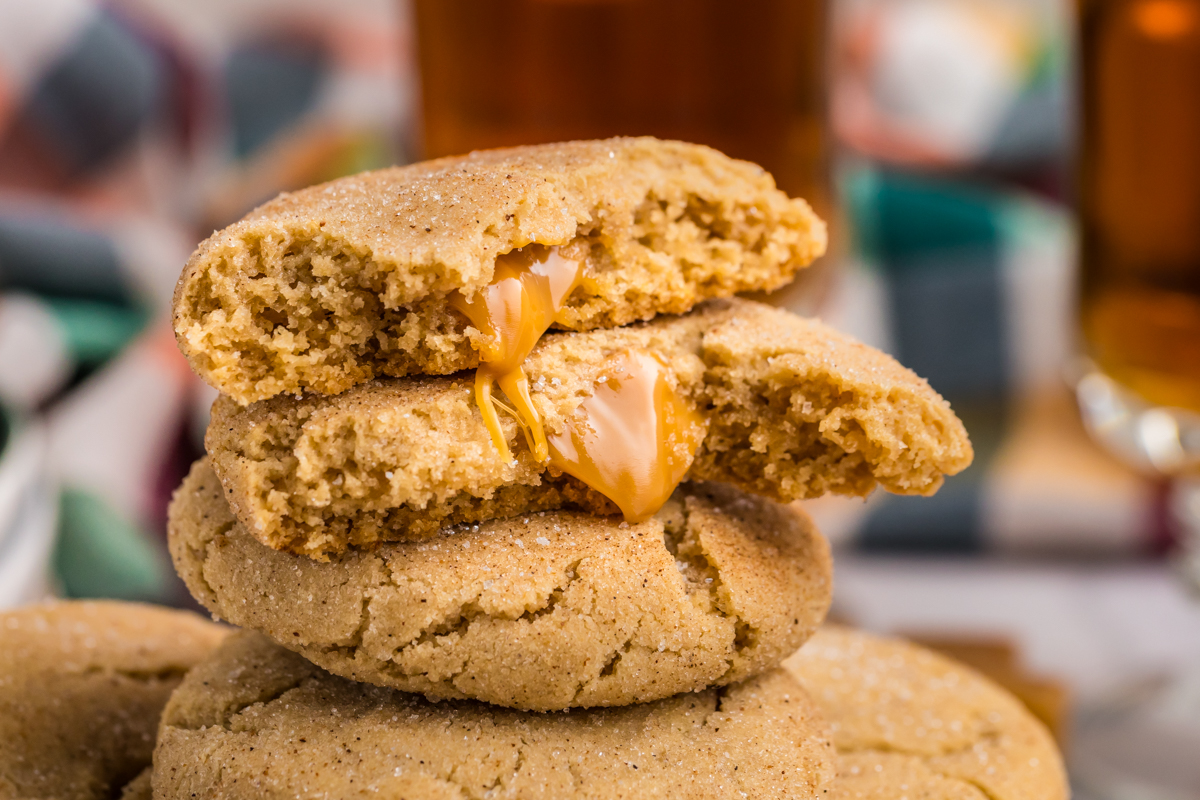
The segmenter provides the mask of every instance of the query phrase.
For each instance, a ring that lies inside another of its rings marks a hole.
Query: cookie
[[[60,602],[0,612],[0,798],[75,800],[109,800],[150,764],[160,712],[186,671],[211,652],[227,631],[191,613],[120,602]]]
[[[147,767],[132,781],[123,788],[120,796],[120,800],[152,800],[152,767]]]
[[[629,704],[738,681],[771,668],[797,648],[822,620],[830,600],[830,558],[827,544],[803,513],[714,484],[686,484],[656,518],[634,525],[574,512],[545,512],[448,531],[429,542],[386,544],[370,552],[352,551],[328,563],[275,551],[256,541],[232,516],[210,467],[198,461],[175,497],[170,510],[169,541],[176,568],[197,600],[223,620],[260,631],[337,675],[438,698],[472,698],[519,709],[544,710]]]
[[[188,675],[166,708],[155,754],[154,791],[159,800],[194,798],[390,797],[423,800],[430,798],[670,798],[674,800],[709,798],[817,798],[832,780],[834,754],[810,700],[788,675],[779,669],[741,684],[627,707],[533,715],[470,701],[427,702],[422,697],[335,677],[254,632],[238,632],[208,661]]]
[[[200,377],[241,404],[301,390],[335,394],[374,377],[448,373],[477,366],[480,341],[469,336],[467,317],[449,305],[454,292],[473,297],[490,282],[497,256],[531,245],[557,247],[560,253],[583,264],[583,280],[567,299],[557,324],[575,330],[621,325],[662,313],[682,313],[704,298],[781,286],[825,250],[826,229],[804,201],[787,197],[761,167],[729,158],[707,147],[646,138],[621,138],[495,150],[352,176],[278,197],[202,243],[184,269],[174,299],[174,325],[180,347]]]
[[[939,800],[1068,800],[1069,791],[1061,758],[1050,734],[1015,697],[966,667],[943,656],[908,643],[829,626],[818,631],[806,645],[784,662],[784,668],[801,682],[829,722],[838,754],[838,779],[828,796],[830,800],[889,800],[901,796]]]
[[[890,357],[818,323],[756,302],[718,299],[689,314],[625,328],[546,336],[525,362],[535,401],[549,434],[558,433],[590,392],[613,354],[630,349],[650,350],[671,367],[678,392],[706,419],[707,430],[690,471],[691,478],[727,482],[768,498],[786,501],[832,492],[863,496],[878,485],[897,494],[933,494],[945,476],[968,466],[973,455],[965,430],[946,402],[923,381]],[[504,420],[514,462],[504,461],[485,428],[468,378],[460,376],[376,381],[335,397],[278,398],[244,408],[226,397],[216,401],[205,445],[236,515],[257,538],[275,548],[322,558],[354,546],[434,535],[445,526],[573,505],[599,514],[617,511],[609,499],[535,459],[515,422]]]

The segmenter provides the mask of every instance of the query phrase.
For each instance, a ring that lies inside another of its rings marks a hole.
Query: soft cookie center
[[[657,513],[685,475],[707,430],[702,418],[678,393],[669,378],[669,370],[656,355],[644,350],[632,350],[616,353],[563,432],[549,437],[550,464],[578,479],[616,503],[628,522],[640,522]]]

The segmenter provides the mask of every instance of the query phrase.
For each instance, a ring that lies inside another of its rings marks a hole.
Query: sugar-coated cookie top
[[[190,673],[166,709],[155,755],[155,795],[162,800],[193,797],[254,798],[334,797],[475,798],[489,797],[574,799],[643,798],[686,800],[751,797],[757,800],[822,798],[833,777],[833,752],[809,698],[791,677],[779,670],[725,689],[683,694],[650,703],[614,708],[539,714],[511,710],[472,701],[429,702],[419,696],[336,678],[256,633],[235,633],[213,658]]]
[[[904,786],[908,797],[935,800],[1067,800],[1069,793],[1062,761],[1050,734],[1016,698],[972,670],[944,656],[906,642],[831,626],[818,631],[797,653],[784,662],[784,668],[800,680],[828,720],[839,755],[839,779],[829,796],[830,800],[896,797]]]
[[[648,138],[623,138],[496,150],[360,174],[281,196],[203,242],[185,267],[175,295],[175,327],[180,346],[202,378],[242,403],[305,390],[333,394],[374,377],[417,373],[442,374],[476,366],[478,346],[467,335],[467,318],[447,306],[452,291],[472,296],[490,282],[496,256],[533,243],[560,247],[585,263],[584,282],[568,297],[560,324],[575,330],[615,326],[665,313],[682,313],[704,298],[779,287],[825,250],[826,228],[803,200],[788,198],[761,167],[727,157],[707,147]]]
[[[832,593],[828,545],[803,512],[715,484],[684,484],[656,518],[632,525],[610,518],[563,511],[533,513],[454,529],[426,542],[390,543],[323,562],[273,550],[257,541],[234,519],[211,468],[203,460],[195,465],[170,506],[169,543],[177,570],[197,600],[225,621],[260,631],[334,673],[439,699],[472,698],[507,707],[540,711],[629,704],[743,680],[772,668],[801,645],[823,619]]]
[[[59,798],[108,800],[149,765],[160,711],[185,671],[206,656],[228,632],[192,613],[122,602],[60,602],[0,612],[0,798]]]

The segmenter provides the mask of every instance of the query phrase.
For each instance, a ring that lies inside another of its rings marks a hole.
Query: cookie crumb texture
[[[214,650],[227,630],[190,613],[119,602],[63,602],[28,607],[0,613],[0,797],[27,800],[110,800],[150,765],[160,713],[186,671]]]
[[[685,485],[657,518],[635,525],[573,512],[549,512],[453,530],[431,541],[388,545],[323,563],[265,548],[233,520],[211,468],[199,461],[177,493],[170,512],[170,548],[178,571],[197,600],[223,619],[259,631],[338,675],[439,698],[471,698],[519,709],[544,710],[629,704],[738,681],[772,668],[804,642],[824,617],[831,595],[829,546],[802,513],[713,484]]]
[[[1070,794],[1061,758],[1049,732],[1015,697],[966,667],[943,656],[908,643],[830,626],[820,630],[783,665],[807,690],[830,725],[838,756],[838,778],[827,796],[830,800],[889,800],[901,796],[931,800],[1067,800]]]
[[[559,800],[578,798],[659,798],[677,800],[708,798],[818,798],[832,781],[834,754],[808,696],[781,670],[726,689],[686,694],[639,706],[537,715],[466,701],[429,702],[417,696],[337,678],[252,632],[233,635],[215,657],[190,673],[167,707],[155,755],[154,795],[161,800],[193,798],[387,797],[425,799],[541,798]]]
[[[302,390],[334,395],[373,377],[449,373],[478,365],[477,350],[469,339],[467,320],[447,305],[450,292],[475,293],[490,281],[496,256],[533,243],[563,247],[566,254],[585,261],[585,279],[565,304],[563,327],[580,330],[621,325],[662,313],[682,313],[702,299],[780,287],[825,250],[826,228],[803,200],[788,198],[761,167],[729,158],[710,148],[649,138],[577,142],[489,151],[356,175],[281,196],[203,242],[186,265],[175,293],[174,320],[179,345],[200,377],[241,404]]]
[[[526,361],[535,403],[549,434],[560,433],[615,353],[637,347],[657,353],[672,367],[678,391],[708,422],[689,477],[730,483],[755,494],[784,502],[831,492],[864,496],[878,485],[899,494],[933,494],[945,476],[968,466],[973,454],[965,430],[948,405],[927,383],[887,356],[817,322],[746,300],[715,300],[689,314],[620,329],[549,335]],[[503,420],[515,461],[506,464],[494,447],[475,402],[470,379],[445,377],[381,381],[358,387],[338,397],[278,398],[244,408],[225,397],[216,401],[205,444],[236,515],[257,538],[274,548],[323,558],[352,546],[435,536],[444,526],[569,506],[604,514],[616,513],[616,505],[571,477],[556,473],[534,459],[523,436],[511,418]]]

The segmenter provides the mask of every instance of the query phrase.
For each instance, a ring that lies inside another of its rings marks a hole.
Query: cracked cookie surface
[[[711,301],[689,314],[618,329],[548,335],[525,361],[535,404],[549,434],[560,433],[614,354],[636,347],[654,352],[671,366],[677,392],[706,419],[707,431],[689,472],[690,478],[726,482],[765,497],[786,501],[832,492],[863,496],[878,486],[901,494],[933,494],[945,476],[966,468],[973,454],[964,428],[947,403],[922,380],[888,356],[814,321],[759,303],[737,299]],[[536,461],[514,420],[503,418],[514,462],[506,463],[494,446],[475,402],[470,377],[380,380],[332,397],[277,398],[244,408],[224,397],[215,402],[205,444],[235,514],[257,538],[272,547],[322,558],[354,546],[434,535],[444,526],[568,506],[605,514],[617,511],[609,499]]]
[[[1015,697],[968,668],[941,655],[900,640],[883,638],[830,625],[818,631],[799,651],[784,662],[783,667],[801,682],[829,722],[838,755],[838,778],[828,796],[830,800],[890,800],[900,795],[927,800],[1067,800],[1069,794],[1062,760],[1048,731]]]
[[[242,404],[300,390],[334,394],[374,377],[448,373],[478,366],[478,332],[446,302],[452,291],[472,295],[490,282],[496,257],[532,243],[563,247],[563,253],[585,264],[582,282],[567,299],[559,320],[564,328],[581,330],[622,325],[663,313],[682,313],[705,298],[780,287],[825,250],[826,228],[803,200],[788,198],[759,166],[731,159],[708,147],[648,138],[622,138],[495,150],[355,175],[280,196],[201,243],[182,273],[174,298],[174,324],[179,346],[199,376]]]
[[[150,764],[160,712],[185,672],[215,648],[228,630],[191,613],[121,602],[60,602],[0,612],[0,798],[75,800],[109,800]]]
[[[832,780],[834,753],[811,701],[791,677],[779,669],[737,685],[627,707],[530,714],[471,701],[431,703],[418,696],[335,677],[254,632],[240,632],[187,677],[165,710],[155,757],[154,790],[158,800],[193,798],[393,797],[458,800],[655,798],[685,800],[749,797],[759,800],[817,798]]]
[[[717,484],[685,484],[657,517],[636,525],[575,512],[545,512],[450,530],[429,541],[385,545],[322,562],[269,549],[250,536],[232,515],[213,472],[204,460],[198,461],[171,503],[168,540],[177,570],[197,600],[222,619],[257,630],[336,674],[434,698],[472,698],[519,709],[542,710],[635,703],[737,681],[771,668],[803,642],[823,619],[831,594],[829,546],[802,513]]]

